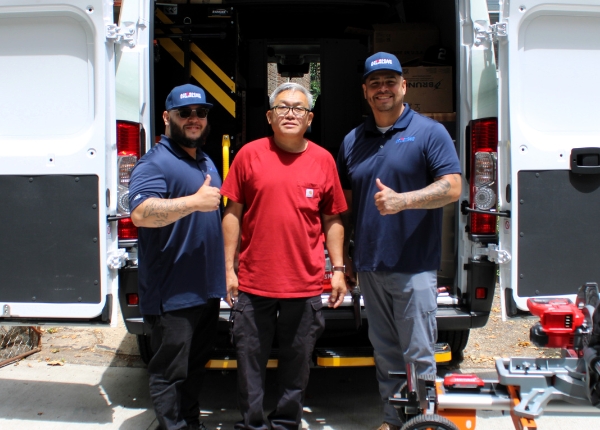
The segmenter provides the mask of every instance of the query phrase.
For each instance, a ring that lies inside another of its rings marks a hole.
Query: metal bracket
[[[473,209],[469,207],[469,202],[464,199],[461,203],[461,214],[466,215],[469,213],[477,213],[484,214],[501,217],[505,217],[510,218],[511,214],[510,210],[502,211],[497,211],[483,210]]]
[[[495,263],[502,264],[508,263],[511,259],[511,255],[505,250],[500,250],[496,244],[488,244],[487,247],[481,247],[476,245],[473,246],[472,252],[474,259],[478,259],[482,256],[487,256],[488,260]]]
[[[492,41],[496,40],[500,37],[506,37],[508,34],[508,26],[506,22],[489,25],[486,26],[487,23],[483,22],[475,22],[474,27],[475,36],[474,39],[474,44],[478,46],[482,45],[486,40]]]
[[[129,214],[116,214],[114,215],[107,215],[107,222],[112,222],[117,221],[123,219],[129,218],[132,216]]]
[[[129,47],[133,47],[137,44],[134,38],[136,32],[134,28],[124,28],[120,27],[113,23],[106,26],[106,37],[108,40],[112,40],[116,43],[127,43]]]
[[[2,314],[3,317],[10,317],[11,315],[10,307],[8,304],[4,304],[6,305],[3,305]]]
[[[125,249],[121,248],[115,251],[111,251],[107,253],[107,265],[109,269],[116,270],[126,265],[126,262],[129,256]]]

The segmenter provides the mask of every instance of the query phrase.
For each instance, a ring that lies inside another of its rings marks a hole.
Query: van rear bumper
[[[128,305],[127,300],[127,294],[137,294],[137,267],[127,267],[119,270],[119,301],[127,332],[137,335],[149,334],[149,327],[145,327],[137,305]],[[469,311],[459,305],[439,305],[437,312],[438,327],[443,327],[444,331],[466,330],[483,327],[488,323],[491,307],[491,301],[488,310],[482,311]],[[347,295],[342,306],[336,309],[324,307],[323,314],[327,324],[326,332],[351,334],[357,330],[357,326],[352,298]],[[219,330],[228,332],[230,310],[223,301],[220,313]],[[367,328],[367,318],[364,304],[361,299],[360,307],[361,329]],[[323,300],[326,307],[327,296],[324,296]]]
[[[443,327],[445,331],[467,330],[484,327],[487,323],[490,314],[482,312],[474,313],[463,312],[456,309],[448,309],[440,308],[437,313],[437,319],[438,327]],[[356,323],[351,311],[340,310],[338,311],[328,310],[323,313],[327,323],[327,329],[336,332],[350,332],[356,330]],[[149,327],[145,327],[141,316],[124,317],[124,321],[128,332],[132,334],[139,335],[150,334]],[[221,310],[219,323],[220,331],[227,331],[229,323],[229,310]],[[367,327],[367,320],[363,309],[361,325]]]

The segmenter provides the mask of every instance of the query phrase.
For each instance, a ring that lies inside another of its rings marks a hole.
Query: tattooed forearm
[[[443,178],[422,189],[406,194],[407,201],[405,205],[412,208],[427,209],[431,209],[443,206],[453,201],[452,196],[448,195],[451,188],[449,181]]]
[[[154,224],[159,227],[169,224],[193,212],[192,209],[187,206],[186,202],[175,202],[167,200],[149,200],[144,208],[143,214],[143,218],[147,218],[154,217],[155,219]]]
[[[461,177],[457,174],[443,176],[438,178],[431,184],[425,188],[411,192],[398,195],[405,200],[401,206],[407,209],[433,209],[442,207],[457,200],[460,194],[461,184]]]

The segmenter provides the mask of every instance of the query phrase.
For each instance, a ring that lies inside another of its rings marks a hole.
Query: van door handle
[[[579,174],[600,174],[600,148],[574,148],[571,152],[571,172]]]

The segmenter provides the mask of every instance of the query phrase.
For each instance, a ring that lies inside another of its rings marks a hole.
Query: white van
[[[280,78],[304,79],[311,71],[318,92],[314,124],[308,136],[336,155],[344,134],[362,121],[368,110],[361,93],[361,74],[365,58],[379,50],[394,52],[403,63],[411,108],[442,122],[455,140],[463,171],[463,191],[459,202],[444,208],[443,259],[439,272],[438,341],[448,343],[456,360],[460,358],[471,329],[485,326],[499,284],[505,318],[526,310],[527,296],[574,296],[580,284],[600,281],[600,226],[600,138],[598,69],[600,65],[600,7],[595,0],[500,2],[499,21],[491,25],[486,0],[322,0],[311,2],[287,0],[166,0],[162,1],[54,0],[0,0],[0,298],[0,325],[78,324],[115,326],[119,305],[129,331],[137,335],[143,359],[150,358],[149,340],[137,306],[137,231],[128,218],[128,171],[163,132],[161,118],[166,95],[174,85],[191,82],[202,86],[215,106],[208,119],[212,130],[205,149],[224,174],[241,145],[269,133],[265,117],[269,87]],[[338,309],[326,311],[327,329],[316,350],[316,366],[373,364],[365,329],[368,324],[358,290]],[[229,309],[222,303],[222,327],[225,340]],[[224,341],[222,353],[231,358]]]

